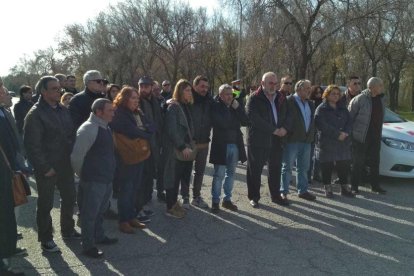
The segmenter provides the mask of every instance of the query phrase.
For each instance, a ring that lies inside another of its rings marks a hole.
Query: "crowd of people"
[[[384,109],[382,80],[374,76],[368,80],[366,89],[362,91],[360,78],[356,76],[349,77],[346,91],[342,94],[339,86],[329,85],[324,89],[304,79],[293,83],[292,76],[286,75],[279,79],[273,71],[265,73],[258,88],[248,93],[241,89],[241,80],[219,86],[217,95],[211,92],[208,78],[200,75],[191,81],[179,79],[172,90],[171,81],[165,80],[160,84],[147,75],[140,78],[136,87],[109,83],[98,70],[89,70],[83,76],[84,91],[76,91],[76,77],[60,74],[40,78],[34,90],[25,84],[20,89],[20,101],[13,106],[6,88],[0,83],[0,175],[1,179],[0,208],[0,262],[2,272],[13,273],[7,265],[7,258],[26,251],[16,246],[16,241],[21,235],[17,231],[12,188],[12,173],[19,170],[34,176],[38,192],[36,216],[38,240],[43,251],[56,252],[61,251],[54,241],[51,211],[53,207],[55,186],[59,191],[61,200],[60,213],[60,230],[63,239],[82,239],[83,254],[97,259],[103,255],[98,244],[114,244],[119,240],[106,235],[103,226],[104,215],[110,212],[110,197],[117,198],[119,231],[130,235],[146,227],[154,213],[150,206],[155,185],[157,199],[166,204],[166,216],[177,219],[184,218],[191,205],[201,208],[210,208],[215,215],[223,208],[236,212],[238,208],[231,199],[237,163],[247,161],[246,184],[249,203],[254,208],[259,208],[262,169],[267,165],[269,194],[273,203],[283,206],[289,206],[289,189],[292,183],[292,171],[296,170],[297,195],[300,199],[313,201],[317,197],[308,190],[312,180],[323,182],[326,197],[333,198],[332,183],[340,184],[342,196],[353,197],[358,193],[365,167],[369,166],[372,192],[385,194],[379,183],[379,157]],[[207,161],[214,165],[210,205],[201,195]],[[76,229],[74,215],[75,204],[79,208],[78,218],[81,234]],[[247,139],[243,138],[242,128],[247,127]],[[333,170],[337,172],[338,179],[332,180]]]

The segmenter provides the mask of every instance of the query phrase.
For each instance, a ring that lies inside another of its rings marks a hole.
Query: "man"
[[[201,190],[207,159],[209,149],[210,135],[212,125],[211,124],[211,105],[213,101],[212,97],[208,93],[209,86],[208,79],[204,76],[198,75],[193,82],[193,91],[192,91],[194,102],[192,109],[192,115],[194,127],[194,138],[198,151],[194,163],[193,194],[193,198],[191,202],[192,205],[202,208],[208,208],[208,205],[201,196]],[[182,187],[181,194],[183,198],[183,208],[189,208],[189,187]]]
[[[239,79],[231,82],[233,91],[233,95],[234,99],[236,99],[240,104],[244,106],[246,96],[246,92],[245,90],[241,88],[241,80]]]
[[[11,105],[11,97],[7,92],[0,78],[0,145],[1,149],[0,154],[0,228],[0,275],[24,275],[13,271],[7,263],[8,259],[17,253],[22,254],[26,253],[25,249],[16,247],[17,241],[17,227],[14,206],[14,202],[12,188],[12,171],[9,169],[16,170],[17,168],[17,162],[16,157],[18,150],[18,145],[16,133],[11,125],[7,115],[8,112],[5,107]]]
[[[293,87],[292,76],[288,74],[288,75],[283,76],[281,79],[281,84],[279,92],[281,93],[281,100],[286,100],[286,98],[290,95],[291,95]]]
[[[281,178],[281,189],[280,187],[281,196],[284,200],[288,200],[287,196],[289,192],[289,186],[292,175],[291,173],[294,162],[296,161],[297,172],[296,179],[297,189],[299,198],[312,201],[316,199],[314,195],[308,192],[308,180],[307,173],[309,169],[310,163],[311,144],[314,140],[315,129],[314,118],[315,108],[312,101],[308,100],[311,88],[311,82],[308,80],[299,80],[295,86],[295,93],[286,99],[287,107],[287,118],[285,127],[288,132],[286,136],[286,143],[284,148]]]
[[[74,94],[74,95],[78,93],[77,89],[76,88],[76,77],[73,75],[67,75],[66,80],[66,85],[65,90],[66,92],[70,92]]]
[[[214,164],[214,172],[211,192],[212,196],[212,212],[217,213],[220,209],[219,205],[222,186],[224,181],[224,191],[225,195],[222,202],[222,207],[234,211],[238,210],[237,206],[231,201],[235,170],[238,161],[245,162],[247,159],[241,129],[241,125],[247,126],[248,122],[248,118],[243,107],[237,100],[233,98],[233,94],[232,87],[227,84],[222,84],[219,89],[219,96],[214,102],[212,106],[212,114],[213,135],[210,156],[210,163]]]
[[[348,108],[350,101],[361,92],[361,81],[359,77],[357,76],[350,76],[347,83],[347,89],[343,95],[342,96],[338,103]]]
[[[161,97],[162,96],[164,98],[165,102],[172,98],[171,84],[168,80],[164,80],[162,83]]]
[[[37,185],[38,196],[36,217],[38,230],[38,239],[41,243],[42,250],[50,252],[58,252],[60,250],[53,240],[53,234],[52,219],[50,213],[54,203],[54,195],[55,185],[59,189],[61,198],[61,211],[60,218],[61,232],[64,239],[74,238],[78,239],[82,236],[74,229],[73,211],[75,202],[75,188],[73,176],[73,172],[70,161],[70,154],[74,143],[75,133],[70,115],[67,109],[59,104],[60,98],[60,86],[58,80],[51,76],[45,76],[40,79],[39,86],[41,93],[39,100],[31,109],[25,118],[24,131],[24,143],[27,155],[29,160],[33,166]]]
[[[69,104],[69,110],[74,124],[75,132],[79,127],[80,125],[88,119],[90,112],[92,104],[96,99],[104,97],[104,92],[106,88],[106,80],[102,76],[100,72],[95,70],[89,70],[84,74],[83,79],[85,87],[85,90],[75,95],[71,100]]]
[[[145,76],[139,79],[138,84],[139,88],[138,91],[140,99],[140,106],[145,115],[154,125],[156,129],[155,135],[152,135],[150,141],[151,156],[145,161],[142,182],[137,192],[138,196],[136,204],[137,210],[139,213],[137,218],[141,223],[149,222],[149,216],[153,215],[153,211],[149,210],[148,206],[146,206],[150,201],[152,197],[154,178],[157,178],[157,171],[160,160],[160,152],[162,136],[161,130],[163,129],[163,120],[161,112],[161,108],[157,99],[152,95],[153,85],[153,79],[147,76]],[[165,194],[162,187],[157,187],[157,197],[161,199],[165,199]]]
[[[65,89],[67,81],[66,79],[67,79],[66,75],[60,73],[56,74],[53,76],[59,80],[59,84],[61,88],[61,94],[65,93],[66,92]]]
[[[385,107],[383,101],[383,83],[381,79],[374,76],[368,80],[367,85],[368,88],[352,99],[348,107],[353,125],[352,134],[352,163],[351,186],[353,193],[359,193],[358,186],[360,185],[362,172],[366,163],[370,168],[370,181],[372,192],[383,194],[387,192],[379,186],[379,173],[380,153],[382,129]]]
[[[82,245],[85,255],[95,258],[103,257],[103,252],[96,247],[96,243],[105,244],[112,244],[117,242],[117,239],[107,237],[104,232],[103,225],[103,220],[104,214],[108,207],[111,194],[112,194],[112,182],[116,166],[113,140],[111,131],[108,125],[111,122],[114,115],[114,109],[110,100],[102,98],[94,101],[92,105],[92,112],[89,118],[78,130],[75,144],[71,156],[71,160],[74,171],[80,178],[80,184],[82,187],[83,195],[81,223],[82,227]]]
[[[284,206],[289,203],[283,200],[280,195],[280,176],[282,152],[282,142],[281,138],[286,134],[286,130],[283,126],[285,115],[285,104],[280,102],[281,94],[276,92],[279,88],[279,82],[277,76],[274,72],[268,72],[263,75],[260,88],[250,96],[246,106],[247,114],[250,120],[250,124],[248,130],[247,176],[248,196],[251,205],[254,209],[259,207],[261,178],[263,167],[267,162],[268,170],[268,186],[272,201],[277,204]]]

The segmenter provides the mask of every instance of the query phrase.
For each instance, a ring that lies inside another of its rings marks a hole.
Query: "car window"
[[[387,108],[385,110],[384,123],[397,123],[406,122],[406,120],[398,115]]]

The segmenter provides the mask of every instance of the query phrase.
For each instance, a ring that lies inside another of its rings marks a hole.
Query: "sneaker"
[[[193,198],[192,202],[190,203],[193,205],[198,207],[203,208],[205,209],[209,207],[207,203],[205,202],[201,196]]]
[[[324,185],[325,192],[325,196],[328,198],[333,198],[332,186],[330,185]]]
[[[110,245],[114,244],[118,242],[118,239],[116,238],[110,238],[107,236],[105,236],[104,239],[100,240],[102,241],[97,242],[97,244]]]
[[[182,207],[188,210],[190,209],[190,205],[189,198],[186,197],[182,199]]]
[[[354,187],[356,186],[352,186],[351,189],[351,191],[354,195],[359,194],[359,190],[358,186]]]
[[[136,218],[140,221],[138,222],[145,223],[149,223],[151,220],[145,213],[142,209],[138,214]]]
[[[370,190],[373,192],[379,194],[386,194],[386,190],[383,189],[379,186],[375,186]]]
[[[83,254],[89,257],[94,258],[99,258],[103,257],[104,253],[102,251],[95,247],[92,248],[88,250],[84,251],[83,250]]]
[[[352,193],[352,191],[348,189],[349,188],[345,185],[341,185],[341,195],[347,197],[355,197],[354,193]]]
[[[16,247],[16,249],[14,255],[15,256],[22,256],[27,254],[27,249],[23,247]]]
[[[62,234],[62,238],[65,240],[80,239],[82,238],[82,235],[78,232],[75,230],[70,234],[68,235]]]
[[[304,192],[304,193],[298,195],[298,197],[306,200],[312,201],[316,200],[316,196],[315,196],[308,192]]]
[[[249,202],[252,207],[255,208],[259,208],[259,202],[255,200],[250,200],[250,202]]]
[[[179,208],[181,208],[183,208],[176,203],[172,208],[166,211],[166,214],[167,216],[179,219],[184,218],[185,214],[185,213],[180,210]],[[178,208],[177,206],[179,206],[180,207]]]
[[[45,243],[41,243],[41,247],[43,251],[50,252],[60,252],[60,248],[57,246],[53,240],[51,240]]]
[[[143,210],[144,214],[148,217],[154,216],[155,214],[155,212],[149,209],[147,210]]]
[[[220,210],[219,203],[212,203],[211,212],[215,214],[219,213]]]
[[[235,212],[238,211],[238,207],[232,203],[233,202],[229,200],[227,201],[223,201],[222,203],[222,207],[230,210]]]

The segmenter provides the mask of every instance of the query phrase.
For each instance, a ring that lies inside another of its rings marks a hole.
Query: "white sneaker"
[[[198,207],[203,208],[205,209],[209,207],[207,203],[203,200],[201,196],[199,197],[193,198],[192,202],[190,203],[193,205]]]
[[[190,205],[189,198],[183,198],[182,201],[182,207],[188,210],[190,209]]]
[[[53,240],[51,240],[45,243],[42,243],[41,246],[43,250],[43,251],[50,252],[60,252],[60,249]]]

